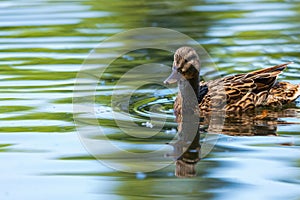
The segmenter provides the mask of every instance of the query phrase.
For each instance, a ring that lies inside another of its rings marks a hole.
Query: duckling
[[[176,117],[176,121],[180,121],[183,103],[183,98],[190,99],[186,94],[181,94],[186,90],[182,86],[189,84],[198,100],[198,104],[200,113],[205,113],[213,111],[223,111],[226,113],[240,114],[245,112],[252,111],[256,108],[264,106],[276,108],[279,108],[296,100],[300,93],[300,84],[296,85],[286,82],[278,82],[276,77],[291,63],[286,63],[263,69],[258,70],[243,74],[233,75],[205,82],[199,82],[200,60],[198,55],[194,49],[190,47],[182,47],[177,49],[174,55],[174,60],[171,75],[163,82],[166,84],[178,83],[179,88],[183,88],[179,90],[178,94],[174,103],[174,112]]]

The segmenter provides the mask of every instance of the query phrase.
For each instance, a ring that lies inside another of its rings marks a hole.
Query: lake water
[[[297,100],[294,105],[279,112],[274,112],[261,124],[247,125],[236,134],[230,128],[223,134],[201,133],[202,155],[200,160],[195,166],[196,176],[187,178],[175,176],[176,165],[172,155],[173,147],[167,143],[176,142],[176,126],[171,108],[177,91],[176,86],[164,87],[162,81],[168,76],[172,62],[172,52],[160,49],[141,48],[156,39],[157,44],[165,44],[169,40],[157,38],[151,31],[130,40],[120,37],[115,41],[106,41],[116,34],[136,28],[150,27],[165,28],[184,34],[198,42],[206,49],[215,67],[202,66],[201,77],[209,79],[253,70],[286,62],[294,61],[278,79],[300,84],[300,0],[281,1],[265,0],[247,1],[227,0],[155,1],[123,1],[69,0],[51,1],[42,0],[22,1],[5,0],[0,2],[0,80],[0,164],[0,198],[5,200],[28,199],[34,200],[45,199],[158,199],[162,198],[183,199],[300,199],[300,104]],[[129,48],[126,54],[116,58],[116,50]],[[102,68],[114,58],[109,68]],[[150,122],[154,116],[156,124]],[[176,41],[170,37],[170,44]],[[96,51],[97,60],[92,57]],[[136,50],[130,47],[142,47]]]

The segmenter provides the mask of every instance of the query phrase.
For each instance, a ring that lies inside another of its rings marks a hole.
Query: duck
[[[300,96],[300,84],[292,84],[288,82],[280,82],[277,80],[278,76],[291,62],[285,63],[270,67],[246,73],[227,76],[205,82],[203,81],[199,82],[199,75],[201,63],[198,54],[192,47],[185,46],[175,50],[171,75],[163,82],[167,85],[177,83],[179,88],[179,91],[174,103],[174,113],[176,117],[176,121],[180,121],[182,117],[182,107],[188,107],[189,102],[193,99],[196,99],[199,113],[208,113],[216,111],[226,112],[226,114],[239,115],[242,113],[252,112],[257,108],[263,107],[280,108],[295,101]],[[189,87],[193,92],[189,94],[186,93]],[[195,103],[190,105],[195,106]]]

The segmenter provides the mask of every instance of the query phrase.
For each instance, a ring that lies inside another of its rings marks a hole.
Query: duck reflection
[[[201,151],[200,140],[200,133],[198,130],[195,136],[194,134],[194,138],[192,141],[187,138],[189,137],[184,137],[185,135],[180,134],[179,138],[177,142],[173,144],[174,150],[174,154],[176,158],[176,164],[175,175],[178,177],[191,177],[196,176],[197,172],[196,171],[196,165],[200,160]],[[188,134],[187,132],[184,134]]]
[[[217,115],[213,116],[209,115],[204,117],[202,123],[207,125],[206,131],[216,133],[228,135],[233,136],[277,136],[277,124],[278,116],[274,113],[266,110],[262,110],[262,111],[254,113],[250,113],[241,115],[234,117],[225,115],[221,118],[222,114]]]
[[[289,117],[297,117],[298,113],[297,109],[293,109],[290,103],[290,107],[279,111],[268,109],[258,109],[252,112],[245,113],[241,115],[231,116],[226,115],[223,113],[211,113],[201,118],[202,119],[200,123],[201,125],[206,126],[205,131],[208,132],[228,135],[233,136],[277,136],[277,125],[281,124],[285,124],[284,118]]]

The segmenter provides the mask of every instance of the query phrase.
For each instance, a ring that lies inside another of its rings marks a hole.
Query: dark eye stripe
[[[190,55],[190,56],[186,58],[186,60],[190,60],[197,59],[196,55],[194,54]]]

